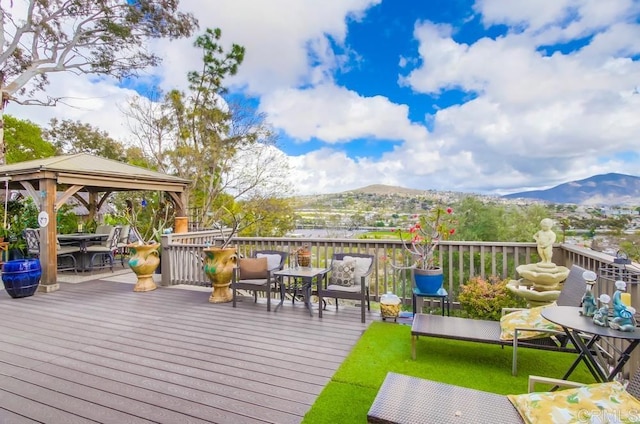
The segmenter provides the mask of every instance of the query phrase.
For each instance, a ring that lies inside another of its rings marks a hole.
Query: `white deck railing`
[[[329,266],[333,252],[369,253],[374,255],[376,264],[370,287],[371,300],[376,301],[387,291],[392,291],[401,298],[404,304],[410,305],[412,297],[407,273],[395,270],[385,258],[399,257],[403,249],[401,241],[360,239],[311,239],[305,240],[298,238],[233,238],[231,245],[236,246],[241,255],[250,255],[253,250],[280,250],[292,252],[306,244],[312,249],[312,266]],[[513,279],[518,278],[516,270],[517,265],[532,263],[539,261],[536,243],[444,241],[438,247],[437,256],[444,269],[445,285],[454,303],[461,286],[472,276],[497,276]],[[184,284],[207,286],[211,285],[203,270],[203,248],[219,244],[220,232],[195,232],[191,233],[164,235],[162,242],[162,285]],[[568,267],[574,264],[595,271],[600,277],[593,291],[598,296],[602,293],[613,294],[615,280],[622,279],[627,282],[627,290],[631,295],[631,304],[640,307],[640,281],[637,273],[625,271],[625,267],[615,264],[612,256],[573,245],[555,244],[553,262]],[[640,366],[640,352],[635,352],[625,368],[627,372]],[[613,354],[615,349],[622,350],[625,344],[618,339],[611,340],[607,350]]]
[[[391,291],[406,301],[411,299],[411,290],[407,273],[393,268],[388,258],[399,258],[404,250],[400,241],[367,239],[320,239],[239,237],[232,239],[231,245],[237,247],[239,254],[249,256],[252,251],[268,249],[292,252],[306,244],[312,250],[312,265],[321,267],[328,266],[333,252],[372,253],[376,261],[371,287],[371,300],[378,300],[381,294]],[[438,247],[437,256],[443,267],[445,278],[445,287],[455,299],[461,285],[467,282],[471,276],[496,276],[513,279],[517,278],[516,266],[539,261],[535,243],[497,242],[443,241]],[[162,246],[162,285],[184,284],[205,286],[211,284],[203,271],[203,248],[220,243],[220,233],[215,230],[180,234],[163,235]],[[611,267],[614,258],[609,255],[572,245],[557,244],[554,250],[554,263],[568,267],[575,264],[599,273],[602,268]],[[613,283],[605,279],[595,292],[614,293]],[[633,299],[640,299],[636,283],[629,289]]]

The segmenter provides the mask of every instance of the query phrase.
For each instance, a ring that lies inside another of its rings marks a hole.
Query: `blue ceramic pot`
[[[421,293],[429,293],[433,294],[437,293],[440,288],[442,288],[443,282],[443,273],[441,268],[437,268],[431,270],[413,269],[412,274],[414,281],[415,286],[419,289]]]
[[[42,273],[40,263],[38,259],[21,259],[6,261],[2,266],[2,279],[6,292],[13,298],[18,298],[30,296],[34,294],[38,287]]]

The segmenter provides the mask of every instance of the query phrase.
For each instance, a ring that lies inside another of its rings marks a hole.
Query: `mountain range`
[[[615,173],[597,175],[581,180],[567,182],[545,190],[537,190],[520,192],[502,196],[506,199],[528,199],[560,204],[573,204],[589,206],[599,205],[604,206],[620,205],[625,206],[635,206],[640,205],[640,177]],[[405,196],[428,195],[435,195],[437,191],[429,190],[429,191],[377,184],[349,191],[349,193],[355,193],[381,195],[388,195],[392,194]]]
[[[567,182],[545,190],[537,190],[514,193],[502,197],[509,199],[535,199],[553,203],[563,203],[583,205],[640,205],[640,177],[615,173],[596,175],[582,180]]]

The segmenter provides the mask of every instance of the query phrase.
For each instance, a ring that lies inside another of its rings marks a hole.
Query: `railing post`
[[[161,261],[161,286],[171,286],[171,260],[172,258],[171,251],[169,248],[171,234],[163,234],[161,237],[161,245],[160,249]]]

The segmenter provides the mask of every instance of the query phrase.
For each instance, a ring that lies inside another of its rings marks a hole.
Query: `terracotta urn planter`
[[[140,244],[132,243],[127,246],[130,252],[129,265],[137,276],[137,282],[134,288],[134,292],[143,292],[155,290],[157,287],[153,279],[153,275],[160,262],[159,251],[160,244],[156,243],[150,244]]]
[[[296,254],[297,256],[297,264],[301,267],[310,267],[311,265],[311,252],[307,245],[305,245],[297,250]]]
[[[232,291],[230,287],[233,272],[237,262],[237,250],[235,247],[231,248],[209,247],[204,249],[205,258],[204,263],[204,272],[212,283],[213,290],[208,302],[215,303],[232,302]]]

